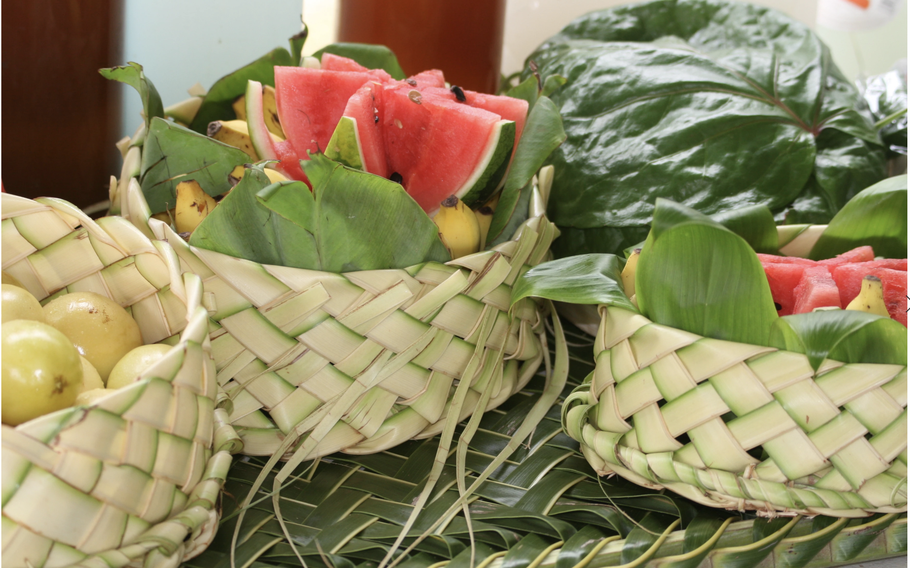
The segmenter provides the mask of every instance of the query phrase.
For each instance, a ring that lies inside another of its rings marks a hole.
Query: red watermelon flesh
[[[445,88],[445,79],[442,71],[434,69],[421,72],[410,77],[406,82],[414,88],[421,90],[427,88],[431,88],[435,87],[440,88]]]
[[[363,155],[365,171],[387,178],[390,173],[386,157],[385,146],[383,138],[381,119],[383,106],[381,102],[384,89],[378,83],[368,82],[361,87],[347,102],[343,115],[356,120],[361,149]]]
[[[528,112],[528,104],[526,100],[509,97],[485,94],[467,90],[463,90],[466,100],[462,103],[472,107],[483,109],[498,115],[503,119],[515,122],[516,128],[515,142],[513,148],[513,155],[521,136]],[[421,91],[424,96],[431,94],[453,102],[459,102],[456,96],[450,89],[438,88],[426,88]]]
[[[278,170],[289,178],[305,182],[310,189],[313,189],[301,167],[299,159],[296,150],[290,141],[285,140],[280,142],[273,143],[273,147],[279,159]]]
[[[796,301],[795,292],[802,278],[807,266],[801,264],[779,263],[763,263],[763,267],[767,276],[773,300],[778,307],[778,315],[784,316],[793,314]]]
[[[403,185],[426,212],[438,210],[439,203],[451,195],[454,189],[461,187],[471,176],[486,150],[483,144],[464,143],[473,140],[489,141],[493,130],[501,120],[500,116],[487,111],[436,97],[422,98],[419,104],[410,97],[411,85],[388,86],[383,94],[384,116],[381,117],[389,169],[401,175]]]
[[[885,268],[878,268],[873,271],[873,275],[881,279],[883,287],[883,294],[885,303],[891,318],[901,323],[906,327],[907,323],[908,298],[907,293],[907,272]]]
[[[392,81],[392,77],[384,69],[370,69],[349,58],[329,53],[323,53],[321,57],[321,70],[357,72],[363,72],[371,74],[375,80],[383,83]]]
[[[292,145],[300,159],[308,159],[307,152],[322,152],[327,146],[337,124],[343,114],[348,101],[360,87],[375,77],[368,72],[338,71],[297,67],[275,66],[276,101],[279,119],[287,139]]]
[[[774,264],[788,264],[811,265],[817,264],[816,261],[811,260],[799,257],[793,257],[759,253],[756,254],[763,265]]]
[[[833,267],[848,263],[867,262],[874,260],[874,253],[871,246],[861,246],[836,256],[835,258],[818,261],[818,264]]]
[[[801,280],[794,292],[795,302],[793,313],[806,313],[820,307],[842,307],[837,285],[826,267],[821,266],[805,267]]]

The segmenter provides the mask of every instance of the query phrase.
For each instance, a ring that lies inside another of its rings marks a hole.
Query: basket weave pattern
[[[232,400],[231,422],[244,442],[243,452],[252,455],[290,454],[300,450],[288,442],[309,436],[307,455],[310,459],[336,452],[375,453],[410,439],[431,437],[441,431],[451,410],[462,420],[477,410],[491,409],[522,388],[539,368],[544,356],[541,338],[544,329],[538,303],[525,299],[510,309],[511,285],[526,268],[545,260],[558,229],[541,214],[526,221],[511,240],[488,250],[444,264],[428,263],[405,269],[364,271],[340,274],[260,264],[189,246],[164,223],[151,218],[137,183],[131,182],[124,214],[153,237],[172,244],[184,270],[200,275],[205,288],[204,302],[212,319],[212,343],[219,383]],[[471,388],[453,411],[456,387],[467,379]]]
[[[858,516],[907,511],[907,372],[905,366],[877,364],[845,364],[827,359],[815,372],[804,355],[764,347],[711,339],[654,323],[642,316],[616,307],[600,307],[602,318],[595,344],[596,369],[563,406],[563,422],[568,433],[581,443],[583,454],[601,475],[614,473],[646,487],[670,489],[702,504],[739,510],[755,510],[768,516],[799,514],[841,516]]]
[[[87,406],[67,408],[14,427],[2,427],[3,495],[3,565],[8,566],[121,566],[137,562],[149,566],[172,566],[201,552],[210,541],[218,521],[218,500],[236,442],[224,410],[216,407],[217,385],[208,332],[207,312],[201,307],[202,287],[198,277],[179,274],[177,257],[167,243],[151,242],[124,218],[108,217],[94,221],[70,204],[56,199],[30,200],[4,194],[2,204],[3,270],[15,276],[42,302],[68,291],[92,291],[112,298],[128,309],[140,327],[145,344],[165,341],[173,346],[164,359],[144,373],[141,379]]]

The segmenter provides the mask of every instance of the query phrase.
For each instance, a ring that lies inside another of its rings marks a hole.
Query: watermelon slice
[[[816,261],[799,257],[784,256],[760,253],[756,253],[761,263],[765,266],[769,264],[784,264],[813,265],[817,265]]]
[[[454,102],[462,102],[469,106],[489,111],[499,115],[504,119],[514,121],[516,130],[515,143],[516,148],[523,130],[528,111],[528,103],[524,100],[511,97],[492,95],[466,90],[462,90],[465,100],[459,101],[457,95],[449,89],[429,87],[421,90],[423,95],[431,94]]]
[[[361,87],[348,101],[342,116],[328,145],[326,153],[328,157],[349,166],[384,177],[389,177],[389,170],[386,158],[381,124],[382,100],[383,88],[378,83],[368,82]]]
[[[484,202],[494,193],[503,177],[510,161],[515,138],[515,123],[488,111],[438,97],[422,97],[420,92],[405,84],[387,86],[382,96],[383,108],[381,121],[389,170],[401,176],[402,183],[412,197],[431,215],[439,208],[440,202],[455,194],[471,208]]]
[[[868,262],[874,260],[874,253],[871,246],[861,246],[836,256],[835,258],[818,261],[818,264],[830,267],[832,271],[834,266],[835,267],[848,263]]]
[[[445,88],[446,84],[444,77],[443,72],[439,70],[434,69],[421,72],[408,78],[406,82],[414,88],[421,90],[428,88]]]
[[[374,79],[381,83],[390,82],[394,79],[383,69],[370,69],[349,58],[325,52],[321,55],[321,70],[356,72],[363,72],[372,75]]]
[[[778,311],[779,316],[793,315],[796,302],[795,292],[802,279],[807,266],[797,263],[773,263],[763,263],[763,267],[767,276],[772,296]]]
[[[881,279],[883,287],[883,293],[885,304],[892,319],[896,320],[906,327],[907,323],[908,298],[907,283],[907,272],[885,268],[878,268],[873,271],[873,275]]]
[[[307,152],[324,152],[338,122],[343,114],[348,101],[361,86],[375,78],[369,72],[339,71],[298,67],[276,66],[274,70],[277,108],[280,122],[285,133],[300,159],[308,159]]]
[[[793,310],[793,314],[810,312],[817,308],[824,307],[842,307],[839,291],[834,280],[826,267],[822,266],[804,267],[802,278],[794,291],[795,304]]]

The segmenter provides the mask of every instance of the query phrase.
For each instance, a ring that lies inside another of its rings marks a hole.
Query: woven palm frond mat
[[[560,430],[561,399],[516,453],[477,489],[467,507],[446,515],[458,498],[454,449],[433,496],[400,547],[392,550],[432,466],[438,440],[412,441],[379,454],[360,456],[336,454],[300,466],[276,497],[269,478],[241,516],[238,511],[261,472],[266,460],[251,457],[236,461],[229,474],[223,499],[224,512],[217,536],[207,551],[184,565],[199,568],[294,566],[348,568],[395,566],[404,568],[471,567],[498,568],[558,568],[616,566],[713,567],[825,567],[907,555],[907,514],[877,515],[860,519],[786,517],[768,520],[749,514],[703,507],[676,495],[641,488],[618,477],[598,479],[574,441]],[[499,408],[485,414],[468,450],[466,486],[492,461],[524,418],[545,383],[540,376]],[[567,323],[570,360],[569,380],[564,397],[592,371],[592,338]]]

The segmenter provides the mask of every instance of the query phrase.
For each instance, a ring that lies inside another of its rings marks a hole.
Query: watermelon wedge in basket
[[[275,86],[278,118],[288,140],[276,143],[263,134],[260,144],[274,148],[264,151],[280,160],[279,169],[291,179],[307,179],[296,162],[309,159],[309,154],[322,152],[345,164],[385,177],[394,176],[428,213],[433,214],[445,198],[455,195],[471,208],[479,207],[500,189],[523,130],[529,105],[522,99],[477,93],[455,87],[447,90],[443,73],[438,70],[425,71],[405,80],[395,80],[383,70],[367,69],[350,59],[325,53],[321,68],[275,66]],[[252,123],[249,130],[256,144],[256,132],[266,132]]]

